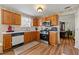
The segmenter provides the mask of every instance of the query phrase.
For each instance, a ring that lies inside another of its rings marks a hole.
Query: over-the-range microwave
[[[44,21],[43,23],[42,21],[42,26],[51,26],[51,25],[50,21]]]

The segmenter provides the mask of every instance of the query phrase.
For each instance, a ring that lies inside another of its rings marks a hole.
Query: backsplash
[[[13,30],[16,31],[30,31],[32,29],[29,27],[23,27],[17,26],[13,26]]]
[[[11,25],[13,30],[16,31],[30,31],[32,29],[29,27],[21,27],[18,25]],[[8,25],[0,25],[0,30],[1,28],[0,32],[6,32],[8,29]]]
[[[35,31],[37,27],[37,31],[40,31],[41,29],[40,25],[39,27],[37,26],[32,26],[31,29],[31,31]]]

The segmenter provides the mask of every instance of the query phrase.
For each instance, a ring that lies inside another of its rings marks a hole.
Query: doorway
[[[74,14],[70,14],[68,15],[64,15],[59,17],[60,23],[59,21],[60,26],[59,24],[60,28],[60,41],[61,39],[64,40],[69,40],[67,41],[71,40],[71,43],[75,44],[75,15]]]

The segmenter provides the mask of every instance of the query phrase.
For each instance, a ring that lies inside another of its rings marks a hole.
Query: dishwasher
[[[12,36],[12,46],[18,45],[19,44],[24,43],[24,33],[13,33]]]

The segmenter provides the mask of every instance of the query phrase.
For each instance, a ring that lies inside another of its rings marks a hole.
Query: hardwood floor
[[[24,51],[20,52],[22,53],[17,53],[17,55],[79,55],[79,50],[78,49],[74,47],[74,40],[73,39],[69,39],[65,38],[67,39],[61,39],[61,44],[59,44],[55,46],[48,45],[44,43],[40,42],[40,43],[28,49],[27,48],[26,50],[27,47],[23,46],[26,48],[22,48],[20,49],[25,49]],[[7,54],[8,55],[15,55],[15,51],[14,50],[10,50],[12,51],[5,52],[3,55]]]

